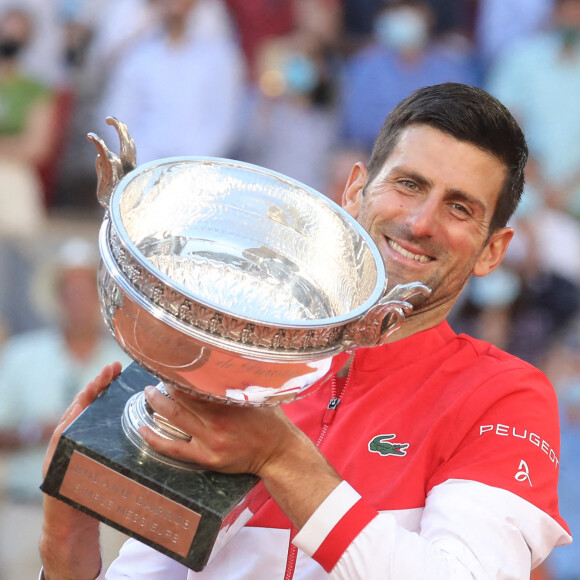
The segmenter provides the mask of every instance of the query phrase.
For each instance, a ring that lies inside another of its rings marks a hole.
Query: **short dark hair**
[[[457,139],[474,145],[496,157],[506,166],[507,175],[490,224],[489,235],[507,224],[520,201],[524,185],[524,171],[528,156],[528,148],[522,130],[508,109],[494,97],[480,88],[458,83],[444,83],[418,89],[396,106],[386,119],[375,141],[368,167],[369,183],[375,178],[397,144],[402,130],[411,125],[427,125],[446,133]]]

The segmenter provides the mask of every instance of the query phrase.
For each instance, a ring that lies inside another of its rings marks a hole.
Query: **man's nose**
[[[439,221],[440,217],[438,213],[438,205],[433,199],[423,199],[414,206],[410,211],[407,217],[407,223],[410,229],[416,237],[431,237],[435,234]]]

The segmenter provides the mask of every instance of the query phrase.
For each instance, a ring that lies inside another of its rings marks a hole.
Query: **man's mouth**
[[[416,261],[422,263],[426,263],[432,260],[432,258],[426,255],[422,255],[413,253],[405,249],[391,239],[387,237],[387,242],[390,247],[396,252],[408,259]]]

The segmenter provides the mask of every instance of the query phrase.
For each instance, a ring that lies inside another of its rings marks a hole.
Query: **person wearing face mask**
[[[374,30],[378,40],[385,46],[400,54],[405,59],[411,59],[421,52],[428,43],[429,36],[430,14],[424,6],[414,6],[403,3],[397,7],[393,5],[379,14],[375,21]]]
[[[265,44],[257,68],[258,79],[250,94],[250,108],[244,141],[238,155],[246,161],[280,172],[321,191],[325,189],[331,150],[336,142],[338,131],[334,80],[330,72],[330,65],[318,36],[303,29],[279,39],[274,39]]]
[[[8,9],[0,18],[0,203],[3,209],[0,215],[0,238],[27,236],[38,231],[44,220],[44,193],[38,168],[51,152],[53,128],[53,102],[51,89],[22,72],[19,58],[33,33],[33,22],[30,14],[20,9]]]
[[[580,92],[580,0],[555,0],[548,29],[525,38],[499,55],[488,73],[486,88],[504,102],[513,110],[526,131],[531,152],[538,162],[540,170],[550,188],[548,204],[580,218],[580,117],[578,113],[578,96]]]
[[[344,139],[358,146],[369,150],[384,118],[405,95],[420,87],[450,81],[474,85],[478,84],[477,68],[470,52],[456,49],[437,41],[432,33],[435,22],[435,16],[428,3],[418,0],[391,0],[382,3],[375,17],[373,27],[373,41],[346,60],[341,87],[342,100],[341,109],[341,126]]]

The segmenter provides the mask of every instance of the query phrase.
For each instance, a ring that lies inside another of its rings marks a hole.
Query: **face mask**
[[[418,49],[425,45],[428,39],[428,28],[427,24],[423,18],[413,10],[403,8],[387,12],[379,16],[375,24],[375,36],[380,43],[398,52],[408,50]]]
[[[0,59],[12,59],[16,57],[24,46],[22,42],[8,38],[0,39]]]
[[[308,94],[316,87],[319,81],[319,77],[317,69],[310,59],[298,54],[290,57],[286,63],[283,71],[287,86],[287,91],[294,94]]]

